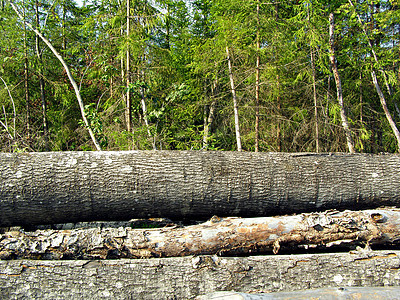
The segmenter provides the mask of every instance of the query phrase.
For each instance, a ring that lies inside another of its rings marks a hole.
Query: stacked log
[[[237,297],[252,297],[248,293],[290,292],[302,289],[380,286],[399,286],[399,255],[400,209],[400,155],[285,153],[269,153],[142,151],[122,152],[80,152],[0,154],[0,244],[0,294],[7,298],[53,298],[95,299],[102,298],[125,299],[190,299],[202,294],[234,290]],[[132,218],[153,218],[151,223],[143,223]],[[82,228],[82,223],[87,221],[91,221],[89,228]],[[136,228],[138,222],[145,224],[145,228]],[[389,295],[392,291],[386,289],[382,295]],[[372,291],[367,288],[361,292],[367,294]],[[192,226],[179,225],[191,221]],[[56,225],[66,223],[74,225]]]

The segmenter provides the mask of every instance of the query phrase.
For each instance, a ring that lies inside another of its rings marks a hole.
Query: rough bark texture
[[[127,259],[120,260],[90,261],[85,260],[55,261],[20,260],[0,261],[0,292],[3,299],[152,299],[192,299],[197,296],[219,291],[234,291],[248,293],[263,293],[281,291],[292,291],[316,288],[370,286],[400,286],[400,251],[360,252],[352,253],[289,255],[242,257],[230,257],[202,256],[178,258],[162,258],[131,260]]]
[[[254,153],[187,151],[130,151],[126,152],[59,152],[37,153],[0,153],[0,226],[65,223],[82,221],[127,220],[136,218],[160,217],[198,219],[206,219],[216,215],[220,217],[229,216],[254,217],[343,208],[364,209],[386,205],[398,205],[400,201],[400,155],[347,154],[279,153]]]
[[[0,259],[87,259],[174,257],[179,256],[212,254],[221,255],[232,255],[276,253],[281,249],[292,253],[300,250],[309,249],[328,250],[333,247],[335,249],[354,249],[357,245],[380,246],[388,246],[392,247],[399,244],[400,234],[400,210],[383,209],[358,212],[353,211],[316,213],[278,217],[250,218],[230,218],[222,219],[215,217],[205,223],[181,228],[133,229],[129,227],[62,230],[37,230],[33,232],[26,232],[22,230],[6,232],[0,235]]]

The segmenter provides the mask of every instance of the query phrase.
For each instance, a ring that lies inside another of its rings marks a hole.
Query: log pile
[[[202,298],[198,295],[222,291],[249,293],[289,292],[303,289],[380,286],[399,286],[400,208],[400,156],[396,155],[285,153],[261,153],[132,151],[128,152],[86,152],[0,154],[0,228],[0,290],[4,298],[18,298],[139,299],[214,299],[212,294]],[[199,220],[190,225],[185,225],[189,220]],[[102,221],[106,222],[76,223],[86,221]],[[252,297],[248,293],[236,297]],[[145,226],[138,228],[138,222]]]

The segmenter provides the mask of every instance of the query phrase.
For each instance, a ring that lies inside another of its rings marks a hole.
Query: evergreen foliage
[[[157,149],[186,150],[236,150],[235,124],[229,73],[225,48],[229,47],[236,90],[243,151],[255,151],[256,89],[256,60],[259,55],[259,151],[317,151],[317,138],[320,152],[346,152],[347,148],[329,57],[329,13],[335,14],[335,55],[342,84],[344,104],[357,152],[398,152],[398,141],[386,117],[371,76],[374,70],[395,124],[400,128],[400,43],[400,3],[396,0],[359,0],[355,1],[297,0],[283,1],[235,0],[102,0],[85,1],[82,6],[71,0],[14,0],[13,2],[29,23],[33,24],[52,44],[67,62],[80,89],[90,127],[104,150]],[[7,1],[1,1],[0,6],[0,131],[1,151],[44,151],[95,150],[82,118],[74,91],[61,64],[46,45],[35,38],[35,33],[25,28]],[[129,95],[131,126],[127,124],[127,99]],[[127,2],[130,6],[127,19]]]

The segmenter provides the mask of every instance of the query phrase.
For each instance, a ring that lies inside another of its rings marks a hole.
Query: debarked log
[[[343,253],[234,257],[203,256],[143,259],[93,260],[0,260],[0,294],[3,299],[134,299],[193,299],[197,296],[219,291],[233,291],[247,293],[289,292],[308,289],[353,287],[400,286],[400,251],[373,251],[366,255],[362,253]]]
[[[328,211],[321,213],[306,213],[298,215],[271,217],[249,218],[237,218],[231,217],[222,219],[215,216],[205,223],[178,228],[138,229],[133,229],[129,227],[62,230],[38,230],[31,232],[26,232],[22,230],[6,232],[0,235],[0,259],[98,259],[172,257],[196,255],[232,255],[277,253],[283,251],[291,253],[306,249],[311,252],[313,249],[322,250],[336,249],[341,248],[347,250],[365,247],[363,251],[367,253],[369,248],[377,245],[395,247],[400,243],[400,209],[380,209],[378,210],[352,211]]]
[[[174,219],[207,219],[215,215],[249,217],[268,216],[334,209],[362,209],[375,208],[383,205],[390,206],[400,205],[400,155],[285,153],[215,152],[199,151],[130,151],[126,152],[64,152],[0,154],[0,227],[18,225],[49,224],[102,220],[128,220],[136,218],[162,217]]]

